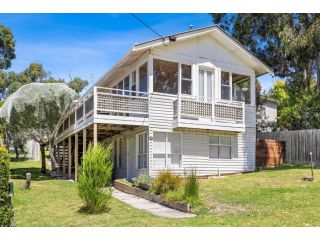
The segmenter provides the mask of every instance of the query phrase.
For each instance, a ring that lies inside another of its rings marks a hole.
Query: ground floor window
[[[181,166],[181,134],[179,133],[154,132],[153,155],[153,165],[155,169],[172,168],[180,168]]]
[[[138,169],[147,168],[147,150],[148,148],[147,133],[143,133],[138,135]]]
[[[232,155],[232,137],[230,136],[210,136],[209,139],[209,158],[211,159],[215,159],[219,158],[220,159],[231,159]]]

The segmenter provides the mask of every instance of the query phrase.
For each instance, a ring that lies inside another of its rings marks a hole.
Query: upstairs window
[[[136,96],[136,92],[135,94],[136,88],[136,71],[133,71],[132,74],[131,90],[132,91],[133,91],[131,94],[132,96]]]
[[[142,92],[146,92],[148,91],[147,76],[147,63],[144,63],[139,69],[139,91]]]
[[[230,87],[231,89],[230,73],[228,72],[222,71],[221,74],[221,99],[230,100]]]
[[[210,136],[209,139],[209,159],[231,159],[232,151],[232,138],[229,136]]]
[[[241,74],[232,73],[233,91],[233,100],[246,102],[246,104],[250,104],[250,76],[241,75]]]
[[[156,92],[171,94],[177,94],[178,92],[178,63],[167,61],[155,59],[153,61],[153,91]]]
[[[124,90],[127,90],[125,91],[124,91],[124,95],[129,95],[130,91],[129,93],[130,87],[129,76],[128,76],[123,80],[124,84]]]
[[[187,94],[191,95],[192,93],[192,76],[191,65],[181,64],[181,93],[183,94]]]

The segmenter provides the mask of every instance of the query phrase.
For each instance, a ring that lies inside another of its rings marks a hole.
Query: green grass
[[[320,226],[319,212],[320,208],[320,180],[315,182],[301,182],[301,177],[308,175],[310,171],[304,165],[294,166],[284,166],[275,170],[268,170],[254,173],[230,175],[224,178],[200,180],[200,197],[204,206],[198,209],[198,216],[190,219],[169,219],[157,217],[133,208],[113,198],[110,211],[102,214],[89,215],[80,211],[83,204],[78,196],[76,183],[53,179],[39,174],[40,162],[29,161],[13,162],[11,164],[12,177],[15,185],[14,206],[15,214],[14,221],[16,226]],[[26,173],[32,171],[33,181],[29,190],[21,190]],[[320,178],[320,169],[315,169],[315,176]]]

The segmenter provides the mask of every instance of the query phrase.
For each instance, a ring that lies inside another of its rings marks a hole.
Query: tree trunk
[[[316,67],[317,83],[317,90],[320,91],[320,58],[319,60],[320,56],[320,52],[318,50],[316,58]]]
[[[46,144],[42,143],[40,144],[41,160],[42,162],[41,173],[44,174],[46,173],[46,163],[45,152],[45,148]]]
[[[50,140],[52,141],[49,141],[49,153],[51,161],[52,172],[53,171],[55,171],[59,166],[55,158],[54,153],[53,143],[51,142],[54,140]]]
[[[19,160],[19,150],[17,146],[14,147],[16,156],[16,160]]]

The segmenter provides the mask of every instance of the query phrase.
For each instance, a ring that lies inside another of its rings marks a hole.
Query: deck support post
[[[97,133],[98,135],[97,130],[98,126],[97,123],[94,123],[93,126],[93,146],[95,147],[97,144]]]
[[[77,181],[77,177],[78,165],[78,133],[75,133],[75,139],[74,152],[75,168],[74,178],[75,182]]]
[[[63,175],[67,174],[66,173],[66,165],[65,163],[66,161],[65,162],[66,158],[65,143],[65,140],[63,140],[63,148],[62,163],[62,167]]]
[[[72,163],[71,146],[71,135],[68,139],[68,176],[70,180],[71,178],[71,173],[72,175],[71,171]]]
[[[87,143],[86,134],[86,128],[84,128],[83,131],[83,157],[86,151],[86,141]]]

